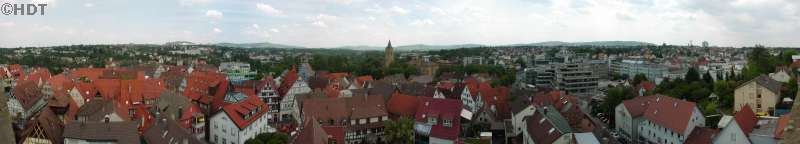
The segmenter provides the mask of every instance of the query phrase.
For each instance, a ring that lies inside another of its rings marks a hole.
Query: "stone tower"
[[[384,67],[389,67],[391,63],[392,65],[393,59],[393,49],[391,43],[391,41],[389,41],[387,47],[385,49],[385,62]]]

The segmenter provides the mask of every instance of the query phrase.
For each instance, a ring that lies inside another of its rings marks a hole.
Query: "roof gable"
[[[268,106],[257,98],[255,95],[248,95],[246,100],[239,101],[239,102],[223,106],[224,115],[227,114],[230,119],[236,124],[239,129],[243,129],[247,127],[255,121],[259,119],[262,115],[268,111]]]

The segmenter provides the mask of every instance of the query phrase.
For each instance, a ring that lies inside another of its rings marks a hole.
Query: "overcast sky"
[[[349,45],[364,45],[383,46],[390,38],[396,45],[419,44],[482,44],[495,45],[552,41],[594,41],[623,40],[684,45],[692,41],[696,44],[707,40],[711,45],[732,46],[751,46],[759,43],[768,46],[800,46],[800,1],[796,0],[496,0],[295,0],[60,0],[0,0],[3,3],[47,3],[45,16],[14,16],[0,15],[0,47],[39,46],[83,44],[162,43],[172,41],[190,41],[200,43],[233,42],[268,42],[311,47],[333,47]]]

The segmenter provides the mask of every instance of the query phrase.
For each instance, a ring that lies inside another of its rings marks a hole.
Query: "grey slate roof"
[[[736,88],[737,89],[747,84],[747,83],[756,82],[756,84],[763,86],[777,95],[780,95],[781,85],[781,83],[773,79],[766,75],[763,74],[743,84]]]
[[[91,100],[79,108],[78,112],[76,116],[76,117],[80,118],[81,117],[86,117],[87,122],[88,121],[98,121],[102,120],[105,116],[105,115],[110,114],[114,112],[114,107],[112,102],[110,101],[102,99],[97,98]]]
[[[64,129],[64,138],[98,141],[111,141],[122,144],[139,144],[140,140],[137,129],[137,123],[133,121],[127,121],[123,122],[111,122],[107,123],[103,122],[75,122],[67,124]]]
[[[206,144],[206,142],[199,140],[192,134],[187,129],[181,128],[177,122],[173,120],[164,120],[155,122],[155,124],[143,132],[142,137],[147,143],[158,144],[168,144],[179,143],[184,144],[182,143],[195,144]]]

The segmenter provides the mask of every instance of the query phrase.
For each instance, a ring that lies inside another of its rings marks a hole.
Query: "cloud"
[[[323,21],[315,21],[311,23],[313,24],[312,25],[317,27],[326,28],[329,26]]]
[[[5,22],[0,22],[0,27],[12,27],[16,25],[14,22],[7,21]]]
[[[270,5],[262,3],[258,3],[257,5],[256,3],[256,8],[262,12],[268,15],[275,16],[284,16],[283,11],[276,9]]]
[[[277,29],[273,28],[269,30],[272,32],[277,33],[281,32]]]
[[[442,9],[437,7],[433,7],[435,8],[431,8],[431,13],[435,14],[436,15],[445,15],[448,13],[444,12],[446,11]]]
[[[217,28],[213,28],[212,31],[215,33],[222,33],[223,31],[221,29]]]
[[[363,2],[365,0],[325,0],[329,2],[341,4],[348,5],[359,2]]]
[[[219,11],[215,10],[208,10],[205,14],[205,16],[216,19],[222,19],[223,17],[223,13]]]
[[[89,8],[95,7],[94,6],[94,4],[92,3],[86,3],[85,2],[84,7]]]
[[[326,14],[322,13],[324,14],[319,14],[315,16],[311,17],[311,16],[306,17],[305,19],[311,21],[311,25],[318,27],[325,28],[329,26],[328,23],[338,20],[339,18],[336,16]]]
[[[618,20],[629,21],[636,20],[636,18],[629,14],[623,13],[619,13],[618,11],[615,15],[615,16]]]
[[[37,32],[48,32],[56,30],[52,27],[48,25],[40,25],[36,24],[35,26],[34,24],[34,28],[33,30]]]
[[[212,0],[178,0],[180,5],[183,6],[188,6],[199,5],[203,5],[208,4],[212,2]]]
[[[391,11],[396,13],[402,15],[408,14],[410,11],[406,9],[396,6],[395,6],[391,8]]]
[[[410,25],[419,27],[428,26],[434,25],[436,23],[433,20],[429,19],[425,19],[421,20],[420,19],[416,20],[410,23]]]
[[[326,14],[318,14],[317,16],[313,17],[307,17],[305,18],[311,20],[326,21],[333,21],[338,19],[338,17],[336,16],[334,16]]]
[[[252,26],[251,27],[255,29],[260,29],[260,26],[257,24],[252,24]]]

